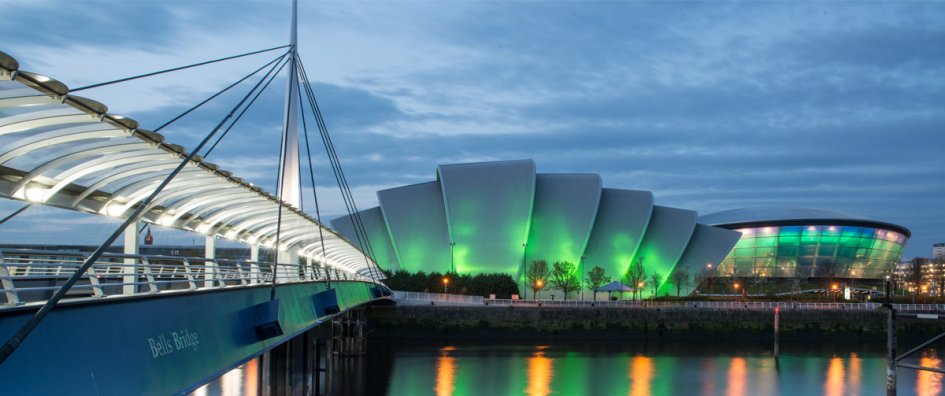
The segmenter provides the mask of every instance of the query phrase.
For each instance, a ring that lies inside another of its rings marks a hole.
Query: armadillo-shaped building
[[[671,287],[666,280],[673,271],[685,269],[692,275],[710,263],[719,263],[739,240],[740,232],[697,223],[696,211],[654,205],[653,193],[646,191],[603,188],[600,176],[595,174],[539,174],[532,159],[490,162],[441,165],[437,167],[436,180],[378,191],[379,206],[359,212],[375,260],[383,269],[468,274],[500,272],[519,277],[527,264],[535,260],[571,261],[584,273],[595,266],[601,266],[607,275],[615,279],[622,278],[630,264],[641,260],[648,274],[661,273],[664,280],[660,288],[661,295]],[[332,220],[332,227],[354,244],[360,245],[350,215]]]

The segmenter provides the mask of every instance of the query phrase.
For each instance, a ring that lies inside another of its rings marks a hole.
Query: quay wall
[[[371,338],[516,339],[599,339],[603,340],[666,339],[705,340],[774,339],[774,311],[769,309],[727,309],[679,307],[619,308],[564,307],[452,306],[398,305],[369,307],[367,314],[369,333]],[[779,328],[781,341],[827,340],[864,341],[885,341],[887,326],[887,312],[883,310],[782,309],[780,313]],[[897,329],[899,338],[929,338],[945,331],[945,320],[923,320],[899,317]]]

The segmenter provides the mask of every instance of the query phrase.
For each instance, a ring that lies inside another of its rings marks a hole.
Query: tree
[[[668,280],[676,289],[676,296],[679,296],[682,288],[688,287],[690,277],[688,272],[684,269],[678,269],[670,275]]]
[[[653,296],[655,297],[658,291],[658,288],[660,284],[661,284],[663,280],[663,276],[659,272],[655,272],[657,273],[652,274],[650,279],[652,284],[653,290]]]
[[[569,293],[579,289],[580,287],[580,283],[578,278],[575,273],[576,265],[568,261],[554,262],[550,277],[551,286],[563,292],[565,301]]]
[[[627,271],[624,276],[624,282],[634,289],[633,295],[635,300],[638,290],[642,288],[646,275],[643,265],[643,257],[640,257],[636,263],[631,263]]]
[[[605,275],[604,269],[599,266],[595,266],[592,270],[588,272],[588,280],[590,288],[593,290],[597,289],[610,282],[611,280],[610,276]],[[594,301],[596,301],[596,291],[594,291]]]
[[[526,273],[526,280],[533,291],[533,299],[537,299],[538,292],[545,287],[550,271],[547,262],[544,260],[534,260],[528,267]]]

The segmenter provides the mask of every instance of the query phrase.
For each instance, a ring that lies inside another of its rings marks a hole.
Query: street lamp
[[[584,292],[585,274],[583,264],[585,257],[584,255],[580,256],[580,261],[579,270],[581,273],[581,299],[583,302],[584,298]]]
[[[450,244],[451,258],[451,267],[450,271],[451,273],[455,273],[455,259],[454,250],[455,242],[451,241],[448,243]]]
[[[444,294],[447,294],[448,292],[449,278],[445,276],[442,278],[442,282],[444,286]]]
[[[543,287],[543,280],[539,279],[535,282],[536,288],[535,295],[533,296],[533,300],[537,300],[537,296],[540,291]]]

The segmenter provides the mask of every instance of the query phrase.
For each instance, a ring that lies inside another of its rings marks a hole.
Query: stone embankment
[[[383,307],[370,307],[367,316],[371,337],[426,338],[562,339],[688,339],[754,339],[759,340],[772,339],[774,330],[774,310],[767,309],[668,307],[627,308],[468,306],[417,306],[398,305]],[[886,310],[796,309],[780,310],[780,336],[782,341],[824,340],[877,341],[886,340]],[[899,318],[898,338],[915,338],[930,337],[945,331],[945,321]]]

